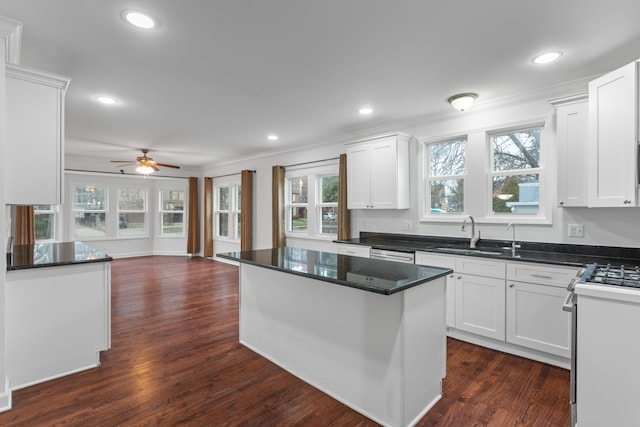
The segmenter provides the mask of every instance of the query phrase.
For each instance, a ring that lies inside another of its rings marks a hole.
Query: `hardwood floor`
[[[289,374],[238,343],[238,269],[233,266],[200,258],[172,257],[143,257],[117,260],[112,263],[112,348],[102,354],[102,366],[13,392],[13,409],[0,414],[0,426],[211,426],[376,426],[373,422]],[[448,343],[448,375],[444,382],[444,397],[420,422],[420,426],[569,426],[569,373],[565,370],[450,339]]]

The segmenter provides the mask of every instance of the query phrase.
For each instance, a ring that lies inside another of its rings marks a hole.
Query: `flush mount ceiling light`
[[[536,56],[532,58],[532,62],[535,64],[547,64],[552,62],[555,61],[560,58],[563,54],[561,51],[550,51],[552,52],[547,52]]]
[[[157,24],[153,18],[141,12],[130,10],[124,10],[121,15],[124,20],[128,23],[138,28],[147,30],[150,29],[155,28]]]
[[[275,141],[278,140],[278,136],[274,134],[272,134],[267,136],[267,139],[271,141]]]
[[[359,114],[363,115],[367,115],[372,114],[373,110],[372,108],[368,107],[364,107],[359,109]]]
[[[113,97],[106,95],[99,95],[94,98],[96,101],[102,104],[107,105],[113,105],[118,103],[117,99]]]
[[[474,103],[478,96],[477,94],[473,93],[464,93],[460,94],[454,95],[448,98],[448,102],[452,105],[453,108],[461,112],[469,108]]]

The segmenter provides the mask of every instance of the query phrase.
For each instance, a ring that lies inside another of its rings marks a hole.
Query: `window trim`
[[[468,158],[468,135],[457,135],[449,138],[425,141],[423,141],[422,146],[423,154],[418,158],[422,158],[423,175],[421,181],[421,201],[420,206],[421,212],[420,214],[421,220],[428,221],[453,220],[458,221],[467,215],[466,211],[468,199],[466,188],[466,183],[469,177]],[[431,163],[431,146],[437,144],[442,144],[454,142],[464,140],[464,152],[465,156],[464,173],[456,175],[446,175],[434,177],[430,177]],[[463,202],[464,210],[460,212],[431,213],[431,202],[430,181],[434,179],[445,180],[462,179],[465,190],[463,196]]]
[[[148,214],[149,207],[148,200],[148,188],[141,186],[137,186],[125,185],[127,186],[117,185],[116,204],[116,216],[117,220],[116,233],[116,239],[136,239],[149,237]],[[124,235],[120,234],[120,213],[144,213],[144,233],[132,235]],[[144,196],[144,210],[120,210],[120,190],[124,188],[129,189],[139,189],[143,190]]]
[[[110,208],[110,186],[103,183],[97,184],[90,181],[78,181],[71,184],[72,195],[71,199],[72,202],[70,207],[71,211],[70,225],[71,223],[70,233],[73,241],[84,240],[88,241],[97,240],[102,240],[111,239],[110,232],[109,214]],[[75,219],[78,212],[87,213],[102,213],[106,216],[104,220],[105,226],[104,235],[98,236],[78,236],[76,233],[76,223]],[[78,210],[75,208],[76,202],[76,194],[75,189],[78,187],[98,187],[104,189],[104,208],[99,210]]]
[[[241,216],[241,206],[239,210],[238,206],[240,202],[239,198],[238,189],[241,189],[241,184],[240,180],[231,180],[218,183],[213,186],[213,220],[214,240],[235,243],[240,243],[240,231],[237,226],[237,219],[240,214]],[[219,189],[223,187],[228,187],[229,191],[229,204],[227,210],[219,210]],[[220,212],[226,213],[228,214],[227,225],[229,233],[229,236],[223,236],[219,235],[218,216]]]
[[[188,203],[188,193],[187,189],[174,186],[164,186],[160,185],[158,189],[158,238],[186,238],[186,229],[187,225],[186,223],[188,215],[187,209]],[[166,191],[176,191],[184,193],[184,200],[183,207],[181,211],[176,210],[166,211],[163,208],[163,192]],[[183,219],[182,233],[173,233],[169,234],[163,232],[164,227],[163,216],[166,213],[176,213],[182,211]]]

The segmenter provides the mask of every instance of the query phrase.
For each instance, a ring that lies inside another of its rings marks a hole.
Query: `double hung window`
[[[222,184],[215,187],[214,215],[215,227],[215,233],[217,237],[225,238],[231,240],[240,240],[241,222],[241,186],[236,183],[231,184]]]
[[[179,189],[160,189],[160,202],[161,236],[184,236],[185,232],[185,226],[184,222],[185,216],[185,190]]]
[[[73,208],[72,206],[74,221],[74,236],[80,238],[104,237],[107,233],[106,221],[107,217],[107,192],[104,187],[91,185],[76,185],[73,189],[74,199]]]
[[[135,236],[146,235],[146,219],[147,213],[146,192],[146,188],[127,187],[118,189],[118,236]]]
[[[56,227],[56,219],[57,205],[34,205],[35,227],[35,238],[36,242],[53,241],[56,239],[55,231]]]
[[[537,215],[540,208],[540,175],[542,171],[540,162],[541,140],[542,129],[538,127],[526,129],[521,129],[490,134],[491,158],[491,170],[490,174],[491,188],[492,212],[496,214],[514,214]]]
[[[463,213],[465,208],[464,185],[466,175],[465,154],[466,139],[458,138],[452,140],[427,144],[427,179],[426,210],[425,214]]]

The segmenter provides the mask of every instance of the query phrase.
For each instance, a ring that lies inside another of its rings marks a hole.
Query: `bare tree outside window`
[[[428,178],[429,203],[427,213],[435,214],[444,213],[459,213],[464,212],[464,189],[465,163],[465,148],[466,140],[461,139],[444,142],[428,144],[428,168],[429,174]]]

